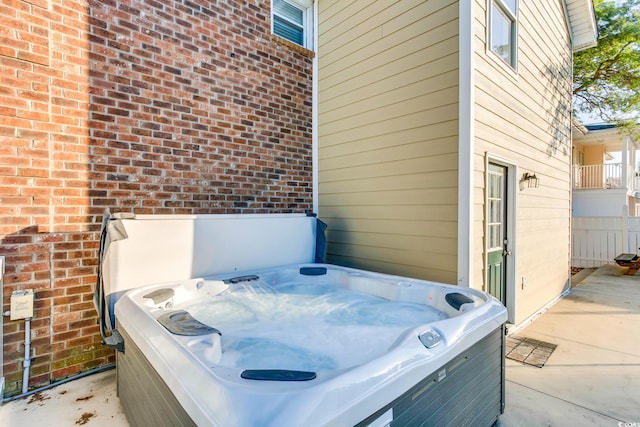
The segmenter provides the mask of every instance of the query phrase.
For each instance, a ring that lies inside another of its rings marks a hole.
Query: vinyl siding
[[[486,283],[484,261],[485,210],[484,177],[487,152],[517,165],[517,177],[526,172],[535,172],[541,182],[539,188],[516,189],[516,226],[515,255],[510,261],[516,262],[515,283],[509,284],[515,289],[516,323],[523,321],[562,292],[569,277],[570,229],[570,182],[571,142],[570,138],[571,76],[571,58],[570,43],[561,1],[519,2],[518,59],[517,73],[512,72],[494,55],[486,50],[486,0],[477,0],[475,14],[475,126],[475,211],[474,230],[478,238],[474,248],[476,254],[474,267],[476,283]],[[527,281],[526,289],[522,287],[523,276]]]
[[[324,0],[319,2],[318,93],[319,187],[319,215],[328,225],[328,260],[338,264],[452,283],[456,283],[457,263],[458,35],[458,3],[411,1],[394,2],[357,0],[349,2]]]

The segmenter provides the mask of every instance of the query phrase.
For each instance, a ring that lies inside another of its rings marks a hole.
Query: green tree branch
[[[618,4],[611,0],[595,0],[594,2],[599,31],[598,46],[574,54],[574,73],[573,96],[574,111],[595,115],[607,122],[611,121],[619,125],[631,128],[635,126],[635,131],[640,130],[638,123],[640,119],[640,0],[629,0]]]

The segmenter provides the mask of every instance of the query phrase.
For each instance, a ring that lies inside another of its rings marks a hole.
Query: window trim
[[[498,58],[500,63],[506,66],[513,72],[517,73],[518,69],[518,50],[519,4],[519,0],[515,0],[515,9],[513,12],[506,4],[503,0],[488,0],[487,15],[487,37],[486,50],[490,52],[493,57]],[[509,19],[511,24],[511,38],[510,42],[511,52],[511,63],[506,60],[493,49],[492,44],[492,38],[493,12],[494,8],[499,8],[499,11]]]
[[[275,32],[275,16],[276,16],[274,4],[276,0],[271,0],[271,34],[296,45],[312,51],[314,50],[314,39],[313,0],[279,0],[287,3],[303,12],[303,22],[302,26],[303,34],[303,45],[289,39],[280,35]],[[290,22],[285,16],[278,15],[278,17],[287,21]],[[292,24],[297,26],[299,24],[291,22]]]

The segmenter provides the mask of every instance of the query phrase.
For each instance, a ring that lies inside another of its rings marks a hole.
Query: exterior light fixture
[[[525,184],[528,188],[537,188],[539,187],[539,183],[540,181],[535,174],[536,173],[531,173],[525,172],[519,182],[519,186],[521,191],[525,188]]]

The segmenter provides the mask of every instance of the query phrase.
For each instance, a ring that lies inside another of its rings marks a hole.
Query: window
[[[489,43],[490,49],[500,57],[508,64],[515,69],[517,61],[517,0],[490,0],[489,39]]]
[[[272,29],[273,33],[281,37],[308,49],[312,49],[313,34],[312,33],[312,5],[311,1],[297,0],[273,0],[272,5]]]

